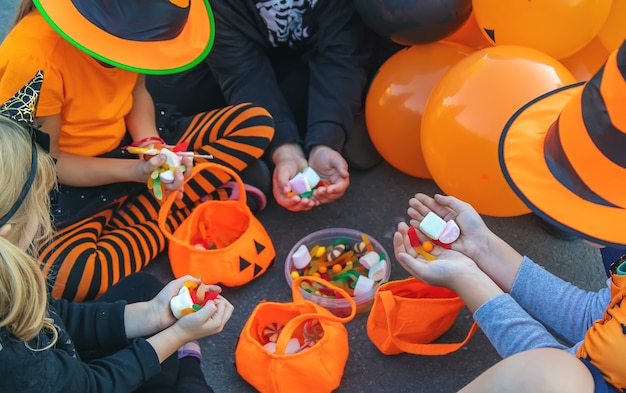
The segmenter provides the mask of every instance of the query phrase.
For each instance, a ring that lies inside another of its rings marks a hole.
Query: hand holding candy
[[[150,157],[148,160],[140,159],[136,161],[134,177],[137,182],[146,182],[149,189],[153,191],[154,195],[159,199],[163,199],[167,192],[176,191],[181,191],[175,195],[182,197],[183,186],[185,178],[192,172],[188,170],[183,171],[182,169],[188,169],[192,167],[193,163],[189,157],[184,157],[179,167],[170,172],[174,175],[170,178],[173,180],[169,183],[162,182],[159,176],[164,167],[167,167],[166,157],[165,153]]]
[[[174,146],[167,145],[159,138],[155,138],[154,142],[146,146],[139,147],[134,144],[123,148],[129,152],[135,154],[143,155],[145,160],[149,160],[156,156],[165,155],[165,162],[151,172],[148,182],[148,188],[153,190],[155,197],[161,201],[163,198],[163,189],[169,185],[173,185],[167,188],[174,189],[179,189],[174,185],[176,178],[176,171],[178,170],[184,174],[193,162],[184,157],[190,158],[197,157],[211,159],[213,155],[199,155],[186,151],[189,142],[184,142]],[[183,160],[187,161],[186,165]]]
[[[309,158],[309,164],[327,185],[317,187],[313,193],[313,198],[317,199],[320,203],[330,203],[342,197],[349,186],[350,182],[348,168],[348,164],[340,153],[327,146],[317,145],[311,151]]]
[[[201,309],[208,301],[216,299],[219,294],[218,291],[208,292],[206,286],[190,280],[186,280],[177,295],[170,300],[170,307],[174,316],[179,319],[186,315],[193,313]]]
[[[182,343],[198,339],[221,332],[232,315],[234,308],[232,304],[225,298],[219,295],[213,300],[209,301],[202,307],[198,310],[190,313],[180,319],[171,327]]]
[[[465,255],[459,252],[449,249],[438,247],[432,250],[432,258],[426,258],[422,252],[418,251],[412,242],[409,232],[413,226],[409,227],[406,223],[400,223],[393,239],[394,251],[396,258],[405,270],[420,280],[428,283],[434,285],[442,286],[455,289],[460,277],[468,277],[463,274],[475,273],[479,270],[475,263]]]
[[[454,249],[464,253],[474,260],[479,261],[477,258],[478,249],[487,243],[489,235],[492,232],[487,228],[479,214],[468,204],[450,196],[446,196],[437,194],[434,198],[424,194],[419,193],[409,200],[409,205],[408,214],[411,219],[410,224],[416,227],[421,227],[427,216],[432,213],[444,220],[446,222],[453,221],[458,225],[459,231],[459,236],[452,244]]]
[[[328,186],[328,182],[321,181],[319,176],[311,167],[307,167],[302,171],[297,173],[289,182],[292,191],[288,193],[288,197],[298,195],[302,198],[310,198],[317,187]]]

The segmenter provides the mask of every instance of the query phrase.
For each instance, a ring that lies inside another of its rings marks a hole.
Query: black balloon
[[[366,24],[379,35],[389,38],[400,44],[409,45],[427,44],[441,40],[455,32],[467,21],[472,11],[472,0],[353,0],[357,10]]]

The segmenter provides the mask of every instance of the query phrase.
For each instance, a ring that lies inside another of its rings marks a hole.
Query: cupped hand
[[[199,310],[193,313],[188,314],[179,319],[174,326],[181,336],[183,342],[201,339],[201,338],[216,334],[221,332],[232,315],[234,307],[227,299],[220,295],[215,300],[209,301]]]
[[[461,233],[458,239],[451,244],[452,249],[460,252],[475,260],[478,256],[480,246],[487,243],[491,232],[488,228],[479,214],[471,205],[454,197],[437,194],[433,197],[418,192],[414,197],[409,200],[409,206],[407,213],[411,219],[410,224],[418,228],[420,223],[429,212],[435,213],[445,221],[454,220],[459,227]]]
[[[340,153],[327,146],[319,145],[313,148],[309,156],[309,166],[314,169],[322,181],[327,181],[329,185],[316,188],[313,194],[313,198],[317,199],[320,203],[330,203],[342,197],[348,188],[350,183],[348,168],[348,164]]]
[[[480,270],[476,264],[472,260],[462,253],[435,245],[435,247],[431,253],[437,258],[432,261],[428,261],[415,251],[411,244],[408,234],[409,226],[405,223],[400,223],[393,237],[394,255],[402,267],[413,276],[420,280],[432,285],[447,287],[454,290],[458,282],[459,277],[474,273],[481,274]]]
[[[314,198],[303,198],[298,195],[290,195],[291,187],[289,181],[309,165],[300,146],[296,144],[287,144],[278,148],[273,156],[275,167],[273,174],[273,195],[278,204],[291,211],[305,211],[319,205],[319,201]]]
[[[214,285],[206,285],[201,283],[201,280],[190,275],[187,275],[169,282],[150,302],[151,309],[153,310],[153,315],[157,315],[160,322],[160,328],[157,330],[162,330],[172,325],[177,321],[172,312],[170,306],[170,300],[174,297],[178,295],[180,288],[184,285],[185,281],[192,281],[205,286],[208,292],[221,292],[221,287]]]

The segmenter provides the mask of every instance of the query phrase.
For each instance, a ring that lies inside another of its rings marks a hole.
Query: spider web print
[[[39,91],[43,82],[43,71],[39,70],[33,78],[12,97],[5,103],[0,106],[0,115],[11,119],[26,125],[29,125],[33,123],[35,110],[39,95]]]
[[[268,30],[268,40],[273,47],[277,47],[282,44],[286,44],[290,47],[296,47],[299,42],[309,37],[309,27],[304,25],[305,16],[316,4],[318,0],[268,0],[257,2],[256,6]]]

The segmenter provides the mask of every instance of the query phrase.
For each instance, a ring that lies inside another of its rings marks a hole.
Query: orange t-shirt
[[[106,67],[87,54],[75,47],[53,30],[45,20],[37,11],[33,11],[19,22],[7,36],[0,46],[0,102],[4,102],[32,78],[39,69],[44,70],[44,80],[41,91],[36,114],[42,117],[60,114],[62,119],[59,145],[60,151],[85,156],[96,156],[110,151],[118,147],[126,132],[125,117],[132,108],[132,93],[138,77],[137,73],[117,68]]]
[[[611,279],[611,301],[604,314],[604,318],[595,322],[588,330],[582,343],[577,352],[578,357],[587,359],[601,371],[605,379],[619,391],[626,391],[626,362],[623,357],[626,352],[626,275],[620,275],[612,274]]]

